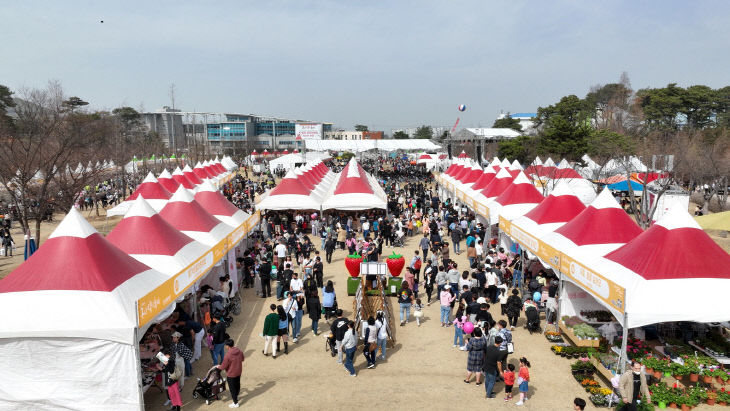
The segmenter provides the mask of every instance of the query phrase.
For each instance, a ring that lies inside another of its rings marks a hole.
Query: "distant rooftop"
[[[509,116],[512,118],[532,118],[537,116],[537,113],[533,113],[526,112],[522,113],[511,113]]]

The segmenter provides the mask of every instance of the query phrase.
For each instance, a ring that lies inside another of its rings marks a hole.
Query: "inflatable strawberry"
[[[349,273],[352,277],[358,277],[360,273],[360,265],[363,260],[362,256],[356,253],[357,254],[349,255],[345,258],[345,264],[347,269]]]
[[[405,265],[405,260],[403,256],[394,252],[393,254],[386,258],[386,261],[389,271],[393,277],[398,277],[401,273]]]

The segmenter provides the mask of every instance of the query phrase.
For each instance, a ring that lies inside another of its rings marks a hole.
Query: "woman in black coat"
[[[312,288],[310,291],[306,301],[306,305],[308,310],[308,315],[312,322],[312,330],[315,336],[319,335],[318,334],[318,321],[320,320],[321,316],[322,307],[318,296],[318,292],[316,288]]]
[[[519,316],[523,305],[522,300],[519,296],[519,292],[516,288],[512,290],[512,295],[507,299],[506,308],[505,309],[512,331],[516,325]]]

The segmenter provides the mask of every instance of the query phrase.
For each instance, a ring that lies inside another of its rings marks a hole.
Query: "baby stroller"
[[[337,354],[336,347],[336,342],[335,337],[333,334],[329,334],[327,338],[326,339],[325,351],[330,351],[332,357],[333,357]]]
[[[214,365],[208,372],[204,379],[199,379],[197,384],[193,391],[193,398],[197,399],[200,397],[205,398],[207,406],[214,400],[218,400],[220,393],[226,390],[225,380],[221,377],[221,370]]]
[[[403,247],[405,246],[404,242],[405,240],[405,232],[401,230],[399,230],[394,234],[391,247]]]
[[[530,306],[525,309],[525,314],[527,322],[526,323],[526,327],[531,334],[534,332],[540,332],[541,330],[539,312],[534,306]]]

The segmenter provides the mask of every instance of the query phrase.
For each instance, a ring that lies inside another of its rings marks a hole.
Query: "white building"
[[[534,128],[534,123],[533,118],[537,116],[537,113],[511,113],[500,113],[497,117],[497,119],[512,118],[518,120],[522,128],[522,133],[530,133]]]
[[[335,130],[337,131],[326,131],[324,134],[324,139],[337,140],[363,140],[363,132],[358,131]]]
[[[407,134],[409,138],[413,138],[416,132],[419,127],[405,127],[407,128],[393,129],[391,131],[391,136],[397,132],[403,132]],[[444,132],[448,132],[451,128],[444,126],[430,126],[432,130],[434,138],[440,137]]]
[[[495,141],[499,141],[513,139],[523,134],[509,128],[465,128],[460,130],[453,135],[452,140],[457,141],[472,141],[476,140]]]

